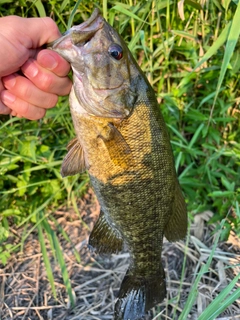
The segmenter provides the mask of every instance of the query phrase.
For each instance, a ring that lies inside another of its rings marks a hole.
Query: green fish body
[[[62,176],[68,176],[87,170],[101,208],[100,216],[91,233],[89,240],[90,246],[95,247],[99,253],[116,253],[126,245],[130,254],[130,265],[121,286],[115,306],[114,320],[140,320],[148,310],[164,299],[166,292],[165,277],[161,259],[163,235],[171,242],[185,237],[187,229],[187,212],[185,202],[176,175],[173,155],[167,130],[153,90],[122,39],[118,34],[102,17],[96,9],[90,18],[80,25],[72,28],[59,39],[53,42],[50,47],[70,62],[73,72],[73,86],[70,96],[70,105],[76,136],[68,145],[68,153],[62,164]]]

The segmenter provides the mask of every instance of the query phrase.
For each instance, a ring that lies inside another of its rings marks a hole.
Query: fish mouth
[[[99,10],[96,8],[88,19],[79,25],[75,26],[74,26],[68,30],[64,33],[63,33],[61,37],[48,44],[47,43],[47,48],[56,51],[60,53],[64,50],[69,49],[74,45],[82,46],[89,41],[90,41],[97,31],[102,28],[104,23],[104,19],[101,15]]]

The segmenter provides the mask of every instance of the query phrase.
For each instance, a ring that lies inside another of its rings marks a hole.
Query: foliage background
[[[0,0],[0,16],[15,14],[23,17],[40,16],[52,16],[63,33],[72,24],[79,24],[89,16],[95,6],[99,7],[105,17],[122,35],[154,88],[170,133],[180,183],[186,196],[190,217],[209,208],[215,213],[212,222],[227,217],[221,237],[226,238],[232,228],[240,235],[240,108],[239,71],[240,67],[239,32],[235,27],[240,18],[240,5],[238,1],[222,0],[204,1],[150,1],[128,0],[120,2],[112,1],[76,1],[71,0],[27,1]],[[85,192],[88,185],[87,174],[62,179],[60,175],[60,166],[65,153],[65,146],[74,135],[67,97],[61,97],[56,108],[48,111],[46,117],[39,121],[31,121],[4,116],[0,117],[0,260],[5,263],[11,252],[23,245],[26,238],[31,231],[42,226],[46,230],[47,226],[43,223],[46,216],[51,217],[51,212],[63,204],[77,208],[76,201]],[[11,225],[26,227],[20,242],[10,244],[5,241],[11,236],[17,238],[12,231]],[[208,58],[200,62],[207,52]]]

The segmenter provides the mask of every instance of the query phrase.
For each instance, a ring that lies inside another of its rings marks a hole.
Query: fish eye
[[[108,52],[114,59],[119,60],[123,57],[123,50],[121,46],[117,44],[113,44],[109,47]]]

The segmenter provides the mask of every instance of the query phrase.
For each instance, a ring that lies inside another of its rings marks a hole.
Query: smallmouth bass
[[[76,136],[67,146],[68,152],[63,161],[61,172],[63,176],[74,175],[87,169],[93,187],[101,207],[100,215],[90,235],[89,245],[96,248],[99,253],[114,253],[120,251],[126,245],[130,254],[129,268],[123,280],[115,306],[114,320],[137,320],[142,318],[148,310],[164,299],[166,292],[165,277],[161,259],[163,235],[171,242],[185,237],[187,229],[187,212],[185,202],[176,175],[173,156],[167,129],[152,88],[121,37],[102,17],[96,8],[91,17],[80,25],[72,28],[48,46],[70,62],[73,72],[73,86],[70,95],[70,108]]]

